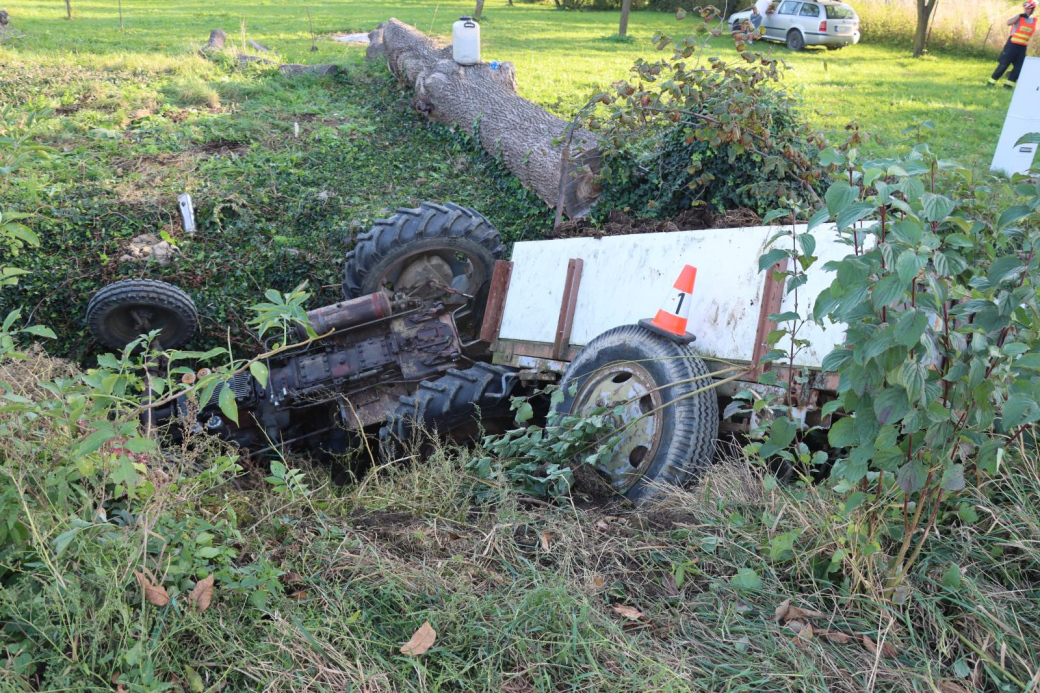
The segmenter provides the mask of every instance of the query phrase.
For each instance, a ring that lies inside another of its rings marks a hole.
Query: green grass
[[[0,614],[6,638],[0,643],[0,691],[111,691],[114,679],[129,691],[623,691],[1019,691],[1039,667],[1040,602],[1037,598],[1040,470],[1034,454],[1011,451],[987,493],[969,492],[960,502],[984,521],[973,524],[951,511],[910,576],[906,599],[895,605],[878,599],[877,577],[885,572],[883,553],[835,557],[857,525],[825,485],[779,487],[740,460],[721,465],[691,491],[673,491],[651,508],[548,506],[492,484],[487,502],[475,503],[463,453],[442,449],[419,463],[385,469],[349,489],[330,487],[325,469],[304,467],[306,484],[285,495],[266,482],[264,464],[246,461],[243,474],[215,471],[221,447],[211,439],[168,451],[162,462],[152,459],[135,495],[110,498],[103,475],[77,475],[74,470],[113,462],[104,449],[72,462],[68,446],[76,434],[12,410],[4,410],[0,492],[16,484],[33,529],[18,549],[0,544]],[[29,365],[5,364],[0,375],[18,394],[41,397],[35,378],[69,374],[68,366],[37,356]],[[788,598],[794,606],[821,612],[810,619],[815,633],[777,622],[776,609]],[[438,632],[433,648],[421,657],[403,655],[399,649],[426,620]],[[165,606],[147,604],[133,572],[147,569],[172,598]],[[188,600],[196,579],[216,575],[212,605],[200,614]],[[864,645],[863,637],[895,647],[895,655],[878,656]]]
[[[869,35],[861,45],[834,52],[812,49],[796,55],[778,45],[768,44],[791,68],[785,83],[802,96],[815,121],[827,131],[836,134],[852,119],[892,143],[901,139],[901,130],[916,119],[936,122],[943,155],[969,163],[989,162],[1010,94],[981,88],[993,67],[991,60],[948,52],[913,61],[908,48],[871,44]],[[164,3],[130,0],[123,4],[125,33],[119,33],[115,7],[109,2],[74,0],[75,21],[65,23],[61,4],[15,2],[9,6],[19,30],[27,34],[12,50],[38,60],[92,61],[83,54],[114,57],[163,69],[192,70],[182,62],[187,51],[204,43],[210,29],[222,27],[238,42],[243,22],[249,37],[274,48],[290,61],[313,62],[325,60],[356,66],[364,50],[319,38],[320,52],[311,54],[307,19],[303,6],[285,2],[225,2],[220,8],[201,2]],[[521,94],[568,116],[592,92],[625,76],[635,57],[653,57],[652,37],[656,32],[677,33],[695,30],[701,23],[692,15],[680,23],[668,14],[641,11],[633,15],[629,27],[632,43],[610,40],[616,32],[616,13],[554,11],[548,3],[506,5],[499,0],[486,9],[482,30],[484,58],[515,62]],[[471,10],[470,3],[411,0],[403,3],[317,2],[309,4],[316,33],[367,31],[392,15],[433,34],[449,35],[452,21]],[[714,43],[718,55],[735,56],[731,41],[725,35]],[[157,54],[182,60],[162,60]]]

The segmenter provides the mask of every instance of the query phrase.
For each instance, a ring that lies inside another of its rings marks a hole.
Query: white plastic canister
[[[480,25],[469,16],[464,16],[454,23],[452,32],[453,44],[453,58],[456,63],[463,65],[473,65],[480,62]]]

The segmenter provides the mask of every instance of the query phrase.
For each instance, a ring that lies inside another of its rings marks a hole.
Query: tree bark
[[[442,47],[416,29],[395,19],[391,19],[370,33],[369,60],[385,57],[391,71],[414,90],[413,107],[434,121],[463,129],[473,135],[490,154],[500,157],[509,170],[551,207],[555,208],[562,197],[562,211],[571,218],[586,214],[597,199],[600,191],[598,180],[599,154],[596,137],[586,129],[575,129],[565,167],[563,156],[565,135],[570,124],[517,95],[514,64],[508,62],[500,63],[496,70],[486,63],[462,67],[453,61],[451,47]],[[561,180],[561,167],[566,168]]]
[[[485,0],[476,0],[476,5],[475,9],[474,18],[479,20],[482,16],[482,12]]]
[[[937,0],[917,0],[917,23],[915,31],[913,50],[913,57],[920,57],[925,52],[927,40],[929,20],[936,5]]]
[[[72,20],[71,0],[65,0],[65,2],[67,13],[67,20]]]
[[[627,29],[629,20],[629,16],[631,8],[631,0],[622,0],[621,14],[618,35],[624,38],[627,34]]]

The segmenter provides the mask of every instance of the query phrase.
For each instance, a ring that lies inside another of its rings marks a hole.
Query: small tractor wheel
[[[495,261],[505,256],[505,248],[498,232],[483,216],[473,210],[450,203],[441,205],[423,201],[417,209],[401,208],[390,218],[377,221],[369,232],[358,236],[356,244],[346,257],[342,284],[345,296],[349,299],[383,290],[428,300],[442,297],[446,300],[460,293],[469,297],[467,313],[479,322]]]
[[[141,335],[160,329],[158,338],[159,346],[164,349],[174,349],[186,343],[194,334],[198,326],[198,312],[190,296],[177,287],[160,281],[129,279],[116,282],[100,289],[90,300],[87,307],[87,325],[92,336],[107,348],[120,351]]]
[[[392,459],[400,456],[410,448],[427,449],[434,438],[459,443],[474,439],[483,429],[491,433],[506,429],[514,421],[510,405],[510,397],[518,382],[516,373],[507,368],[481,363],[477,363],[466,370],[452,369],[436,380],[421,382],[412,396],[402,396],[395,412],[389,415],[379,434],[384,456]]]
[[[597,469],[615,491],[638,503],[651,498],[656,490],[653,483],[682,485],[713,460],[719,422],[717,395],[710,389],[697,392],[711,383],[706,366],[688,345],[676,342],[636,325],[624,325],[604,332],[589,342],[568,367],[560,383],[565,398],[556,406],[556,411],[582,416],[598,410],[611,421],[618,435],[610,440],[610,457],[597,465]]]

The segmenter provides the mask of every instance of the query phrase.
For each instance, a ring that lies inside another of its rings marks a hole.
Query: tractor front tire
[[[86,320],[89,331],[96,340],[109,349],[120,351],[142,334],[146,334],[154,330],[159,330],[158,343],[165,349],[173,349],[182,346],[194,335],[199,323],[197,310],[190,296],[177,287],[161,281],[138,279],[126,279],[101,288],[88,303]]]

